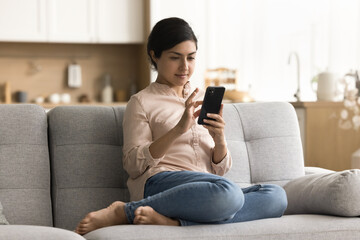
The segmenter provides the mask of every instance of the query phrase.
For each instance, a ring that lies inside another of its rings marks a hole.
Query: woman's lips
[[[175,74],[175,76],[182,78],[185,78],[189,75],[187,74]]]

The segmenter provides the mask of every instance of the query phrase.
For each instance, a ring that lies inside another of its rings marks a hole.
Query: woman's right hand
[[[199,110],[195,112],[196,108],[203,103],[201,102],[203,101],[194,101],[194,98],[199,91],[197,87],[193,92],[188,98],[185,103],[185,110],[180,120],[176,126],[175,127],[176,131],[181,134],[182,134],[188,131],[195,123],[195,119],[199,116],[200,112],[200,110]]]

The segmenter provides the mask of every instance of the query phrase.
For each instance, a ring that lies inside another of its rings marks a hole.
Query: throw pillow
[[[360,169],[353,169],[339,172],[314,174],[298,178],[291,181],[284,186],[288,199],[288,207],[285,214],[306,214],[310,213],[336,215],[339,216],[360,216]]]
[[[5,217],[2,213],[3,209],[3,207],[0,201],[0,225],[8,225],[9,224]]]

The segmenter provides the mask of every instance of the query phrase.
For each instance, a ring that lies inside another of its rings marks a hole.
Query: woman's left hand
[[[223,114],[223,105],[222,103],[219,114],[214,114],[208,113],[206,116],[215,120],[205,119],[204,118],[204,122],[209,125],[203,125],[207,130],[208,128],[209,133],[213,139],[215,143],[215,145],[226,145],[225,135],[224,132],[225,122],[222,116]]]

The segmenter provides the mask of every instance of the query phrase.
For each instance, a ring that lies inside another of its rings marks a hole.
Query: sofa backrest
[[[36,105],[22,105],[0,105],[0,201],[3,206],[5,215],[10,224],[40,225],[47,226],[52,226],[52,214],[50,190],[50,173],[48,143],[47,130],[47,117],[44,109]]]
[[[224,104],[225,133],[229,149],[231,153],[233,161],[233,165],[230,171],[225,176],[243,187],[253,184],[271,183],[283,186],[290,180],[305,175],[303,155],[299,126],[296,114],[294,108],[291,104],[284,102],[265,102],[261,103],[248,103]]]
[[[106,207],[114,201],[118,200],[129,201],[129,194],[126,184],[128,176],[122,167],[122,147],[123,143],[122,130],[122,119],[124,108],[116,108],[100,106],[63,106],[55,108],[48,112],[49,130],[49,140],[51,161],[52,177],[52,187],[54,222],[54,226],[71,230],[75,229],[78,222],[89,212]]]
[[[74,229],[77,223],[89,212],[106,207],[115,200],[129,201],[129,195],[126,185],[128,176],[122,167],[122,148],[123,144],[122,123],[125,106],[110,107],[90,106],[62,106],[51,110],[48,114],[52,175],[53,204],[54,208],[54,225],[61,228]],[[225,129],[228,146],[233,159],[233,167],[225,176],[244,187],[256,183],[274,183],[283,185],[290,180],[304,175],[304,168],[302,148],[298,123],[294,108],[288,103],[248,103],[224,104],[224,116],[226,123]]]

